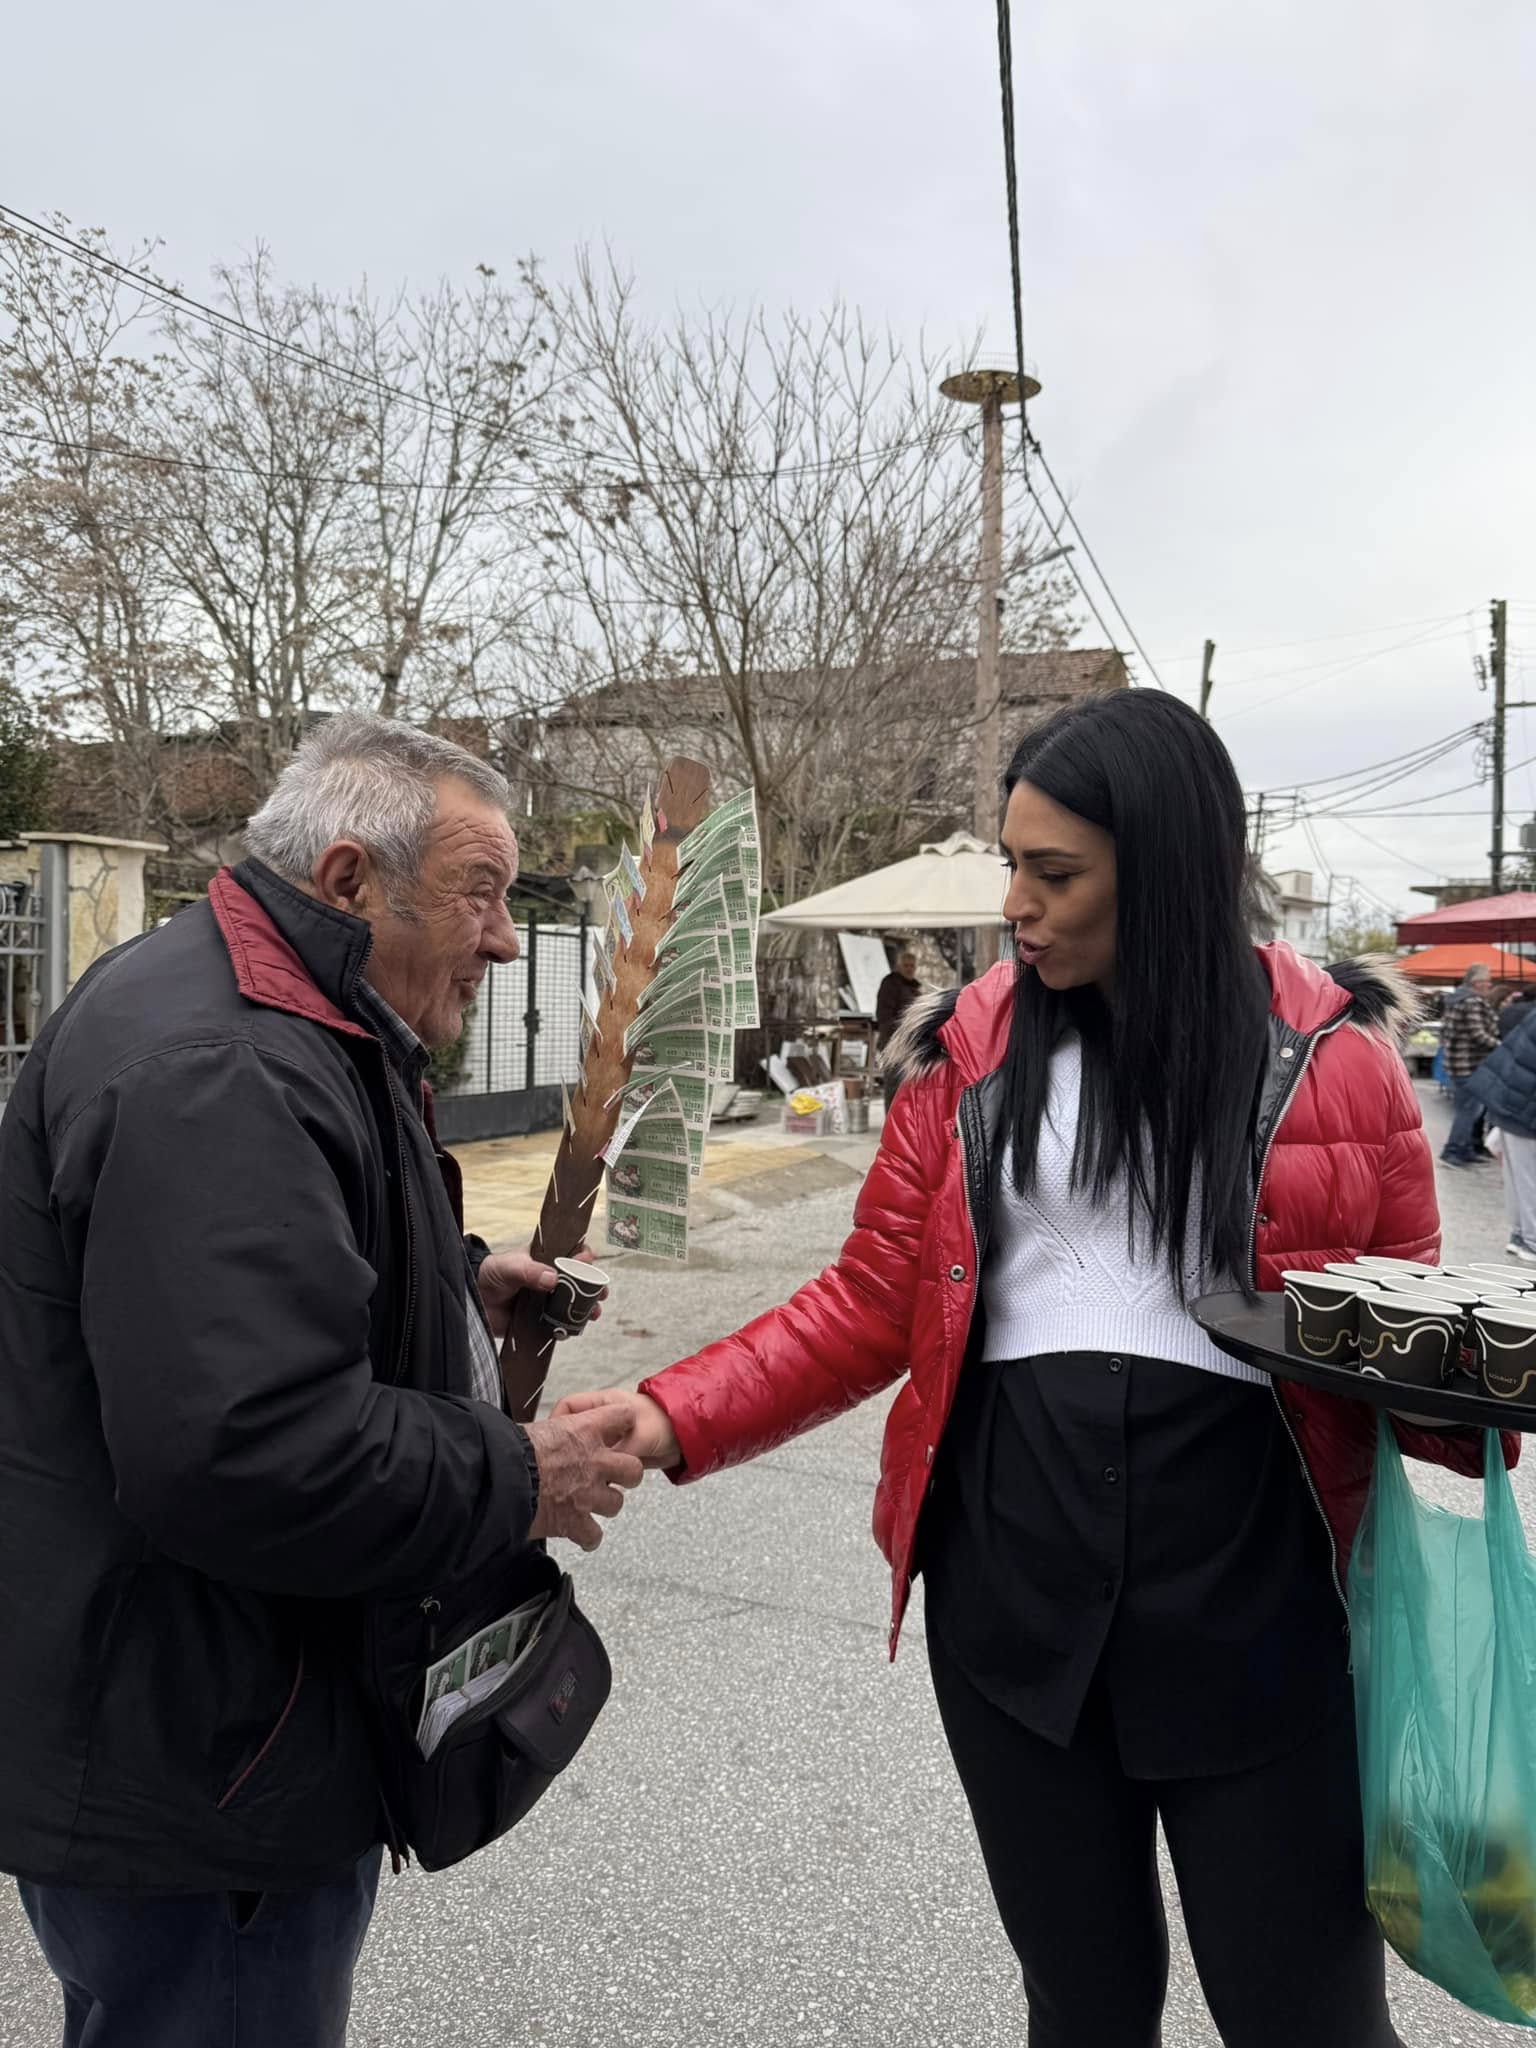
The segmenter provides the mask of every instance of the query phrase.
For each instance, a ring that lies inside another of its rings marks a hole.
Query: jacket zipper
[[[291,1716],[303,1683],[305,1668],[305,1655],[301,1646],[296,1672],[289,1695],[281,1714],[254,1757],[228,1788],[218,1802],[216,1811],[223,1811],[231,1803],[257,1770],[277,1742]]]
[[[1256,1243],[1263,1179],[1270,1152],[1318,1042],[1342,1027],[1348,1013],[1313,1034],[1306,1044],[1278,1103],[1258,1161],[1249,1234],[1249,1278],[1256,1281]],[[1323,1526],[1328,1545],[1330,1577],[1349,1626],[1348,1600],[1340,1575],[1337,1541],[1275,1379],[1270,1378],[1271,1394],[1300,1467],[1306,1488]]]
[[[412,1219],[407,1154],[395,1084],[385,1056],[385,1078],[392,1114],[405,1226],[407,1269],[407,1294],[400,1335],[390,1383],[398,1385],[403,1377],[408,1359],[413,1326],[416,1288],[415,1233]]]

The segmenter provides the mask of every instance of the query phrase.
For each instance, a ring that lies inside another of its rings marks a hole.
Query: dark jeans
[[[1470,1093],[1471,1075],[1454,1079],[1454,1107],[1452,1127],[1442,1152],[1443,1158],[1464,1163],[1471,1161],[1475,1154],[1477,1126],[1483,1114],[1481,1105]]]
[[[1365,1906],[1354,1718],[1343,1713],[1295,1752],[1256,1769],[1211,1777],[1151,1781],[1129,1779],[1120,1765],[1104,1693],[1092,1693],[1070,1748],[1050,1745],[992,1706],[970,1684],[930,1631],[930,1657],[943,1723],[969,1801],[997,1907],[1022,1968],[1029,2009],[1029,2048],[1159,2048],[1169,1951],[1156,1856],[1156,1823],[1162,1818],[1199,1979],[1225,2048],[1403,2048],[1387,2014],[1383,1944]]]
[[[345,2041],[355,1964],[372,1914],[382,1852],[376,1848],[363,1857],[349,1879],[320,1891],[302,1894],[234,1894],[119,1900],[73,1889],[20,1884],[21,1901],[64,1995],[63,2048],[242,2048],[340,2048]]]

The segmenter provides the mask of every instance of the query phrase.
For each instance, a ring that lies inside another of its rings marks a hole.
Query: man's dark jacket
[[[1520,1137],[1536,1138],[1536,1006],[1526,1006],[1526,1016],[1509,1037],[1484,1059],[1467,1082],[1468,1092],[1481,1104],[1491,1125]]]
[[[38,1037],[0,1127],[0,1868],[36,1882],[134,1894],[305,1888],[332,1879],[386,1833],[359,1677],[365,1621],[375,1602],[419,1602],[466,1576],[496,1569],[529,1535],[534,1489],[526,1438],[501,1412],[468,1396],[464,1261],[451,1174],[392,1079],[381,1044],[351,1014],[370,932],[250,864],[216,879],[209,899],[94,966]]]

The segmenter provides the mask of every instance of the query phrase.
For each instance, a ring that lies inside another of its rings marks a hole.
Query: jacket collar
[[[348,1014],[371,947],[371,932],[366,922],[316,902],[258,861],[248,860],[235,869],[222,868],[209,886],[210,906],[231,959],[239,992],[248,1000],[354,1036],[372,1038],[374,1034]]]
[[[1299,1045],[1348,1014],[1348,1022],[1394,1035],[1416,1014],[1416,1000],[1388,961],[1354,960],[1326,970],[1298,954],[1282,941],[1255,948],[1270,984],[1272,1037]],[[885,1069],[908,1081],[947,1059],[962,1086],[971,1087],[1002,1065],[1007,1045],[1015,968],[1004,961],[966,988],[922,998],[908,1010],[884,1057]]]

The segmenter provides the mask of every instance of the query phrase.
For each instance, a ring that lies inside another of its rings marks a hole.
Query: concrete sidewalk
[[[872,1129],[865,1137],[817,1139],[786,1133],[780,1128],[778,1102],[774,1098],[754,1124],[719,1124],[710,1131],[701,1183],[695,1184],[690,1209],[691,1230],[754,1206],[766,1206],[847,1185],[863,1176],[878,1147],[881,1110],[872,1104]],[[560,1137],[556,1131],[523,1137],[481,1141],[452,1147],[463,1174],[466,1227],[498,1249],[527,1243],[536,1224]],[[602,1204],[600,1199],[593,1232],[593,1250],[603,1250]],[[616,1251],[605,1255],[612,1261],[627,1255]]]

